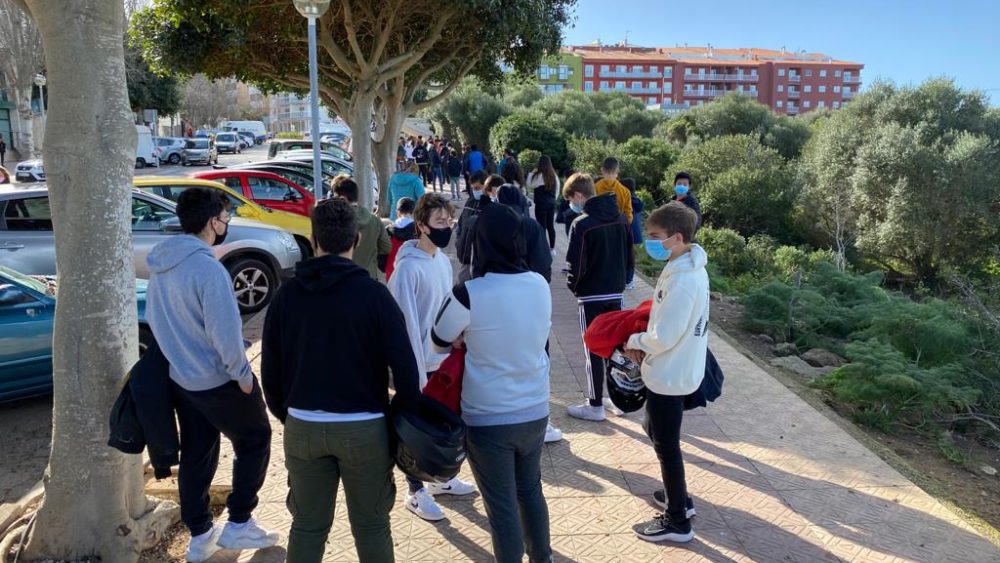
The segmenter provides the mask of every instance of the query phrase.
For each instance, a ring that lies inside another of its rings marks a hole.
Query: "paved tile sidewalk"
[[[686,414],[682,433],[689,489],[698,510],[695,541],[684,546],[653,545],[634,538],[629,526],[654,514],[651,493],[661,486],[655,455],[641,428],[642,412],[598,424],[567,418],[564,407],[579,402],[586,386],[584,360],[575,299],[565,287],[561,258],[553,265],[552,422],[564,431],[565,441],[547,446],[543,463],[544,491],[550,507],[554,550],[558,561],[601,562],[692,561],[841,561],[1000,562],[1000,550],[952,513],[714,334],[709,343],[727,376],[722,398],[713,405]],[[481,497],[439,499],[449,519],[435,524],[421,521],[397,504],[392,516],[397,561],[492,561],[488,529]],[[271,465],[257,518],[287,534],[291,519],[284,506],[286,476],[283,465],[281,426],[276,424]],[[357,561],[341,494],[336,522],[327,548],[327,561]],[[283,561],[284,549],[276,548],[262,552],[242,554],[240,560]],[[631,307],[652,295],[651,287],[637,279],[638,289],[627,294]],[[258,341],[262,315],[247,324],[247,337]],[[229,481],[228,467],[220,469],[219,482]],[[399,475],[397,482],[400,499],[406,486]],[[223,553],[217,560],[236,559],[239,554]],[[259,342],[250,351],[258,365]],[[561,256],[566,243],[559,225]],[[463,477],[472,480],[468,467],[463,468]]]

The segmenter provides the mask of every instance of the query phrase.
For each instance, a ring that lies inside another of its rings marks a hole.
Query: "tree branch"
[[[334,62],[346,75],[357,74],[361,71],[360,67],[356,64],[351,62],[344,51],[333,41],[328,20],[331,16],[328,15],[318,20],[318,27],[317,42],[331,58]]]
[[[397,13],[401,8],[400,4],[401,0],[393,0],[388,10],[389,14],[387,22],[382,27],[382,31],[379,36],[371,59],[376,65],[381,58],[389,40],[393,35],[392,31],[394,27]]]
[[[344,24],[347,35],[348,42],[356,59],[358,65],[362,73],[367,73],[371,71],[372,65],[364,56],[357,38],[357,31],[354,20],[353,12],[351,8],[351,0],[346,0],[342,2],[344,13]]]
[[[441,37],[444,27],[456,13],[454,9],[440,14],[433,27],[424,40],[413,50],[395,57],[380,65],[376,70],[383,82],[398,75],[409,71],[413,65],[420,61],[423,57],[436,43]]]
[[[412,95],[408,104],[411,106],[410,112],[415,112],[432,106],[438,103],[453,92],[458,86],[462,80],[478,61],[478,58],[472,58],[464,64],[457,76],[438,94],[423,101],[412,104]]]

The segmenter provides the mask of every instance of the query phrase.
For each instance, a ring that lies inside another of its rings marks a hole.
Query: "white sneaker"
[[[630,282],[625,285],[625,290],[634,290],[636,287],[635,283],[634,282]]]
[[[190,563],[201,563],[208,560],[217,552],[221,549],[218,542],[222,529],[213,525],[212,529],[198,536],[193,536],[190,541],[186,556],[186,561]]]
[[[598,406],[592,406],[588,401],[580,405],[567,407],[567,412],[569,416],[580,419],[599,422],[606,420],[605,409],[604,405]]]
[[[554,427],[550,424],[548,424],[546,430],[544,439],[544,443],[549,443],[561,441],[563,438],[563,434],[561,430]]]
[[[407,494],[405,498],[405,502],[406,508],[421,518],[428,521],[439,521],[444,519],[445,515],[432,496],[427,491],[425,487],[415,493]]]
[[[553,247],[550,251],[552,258],[556,258],[557,254],[554,248]]]
[[[626,413],[614,405],[613,401],[609,398],[603,398],[603,404],[606,412],[614,416],[622,416]]]
[[[217,544],[222,548],[235,550],[245,550],[264,549],[275,546],[280,539],[280,534],[263,528],[252,518],[243,524],[227,522]]]
[[[428,493],[433,496],[442,495],[465,496],[476,492],[475,484],[466,482],[456,477],[445,483],[427,483],[426,488]]]

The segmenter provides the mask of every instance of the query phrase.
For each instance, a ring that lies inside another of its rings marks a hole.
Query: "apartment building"
[[[824,107],[839,108],[851,101],[860,89],[862,64],[837,60],[825,54],[749,48],[733,49],[720,49],[712,47],[640,47],[622,44],[610,46],[599,45],[564,47],[561,59],[566,67],[571,67],[570,58],[577,57],[582,68],[582,90],[586,92],[621,91],[640,99],[649,106],[656,106],[668,111],[700,105],[733,91],[750,96],[780,112],[793,115]]]
[[[270,96],[269,113],[269,127],[272,132],[288,132],[292,131],[305,132],[309,131],[312,115],[309,98],[290,93],[281,93]],[[329,112],[321,105],[320,110],[320,123],[330,120]]]

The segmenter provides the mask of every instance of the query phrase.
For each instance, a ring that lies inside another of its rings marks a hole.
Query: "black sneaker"
[[[689,542],[695,537],[689,520],[682,523],[674,523],[664,514],[659,514],[650,521],[638,524],[633,527],[634,532],[640,539],[651,542],[668,541],[679,543],[684,543]]]
[[[653,496],[656,504],[665,510],[667,509],[667,501],[665,491],[659,490],[654,492]],[[691,518],[697,515],[691,496],[686,499],[686,517]]]

